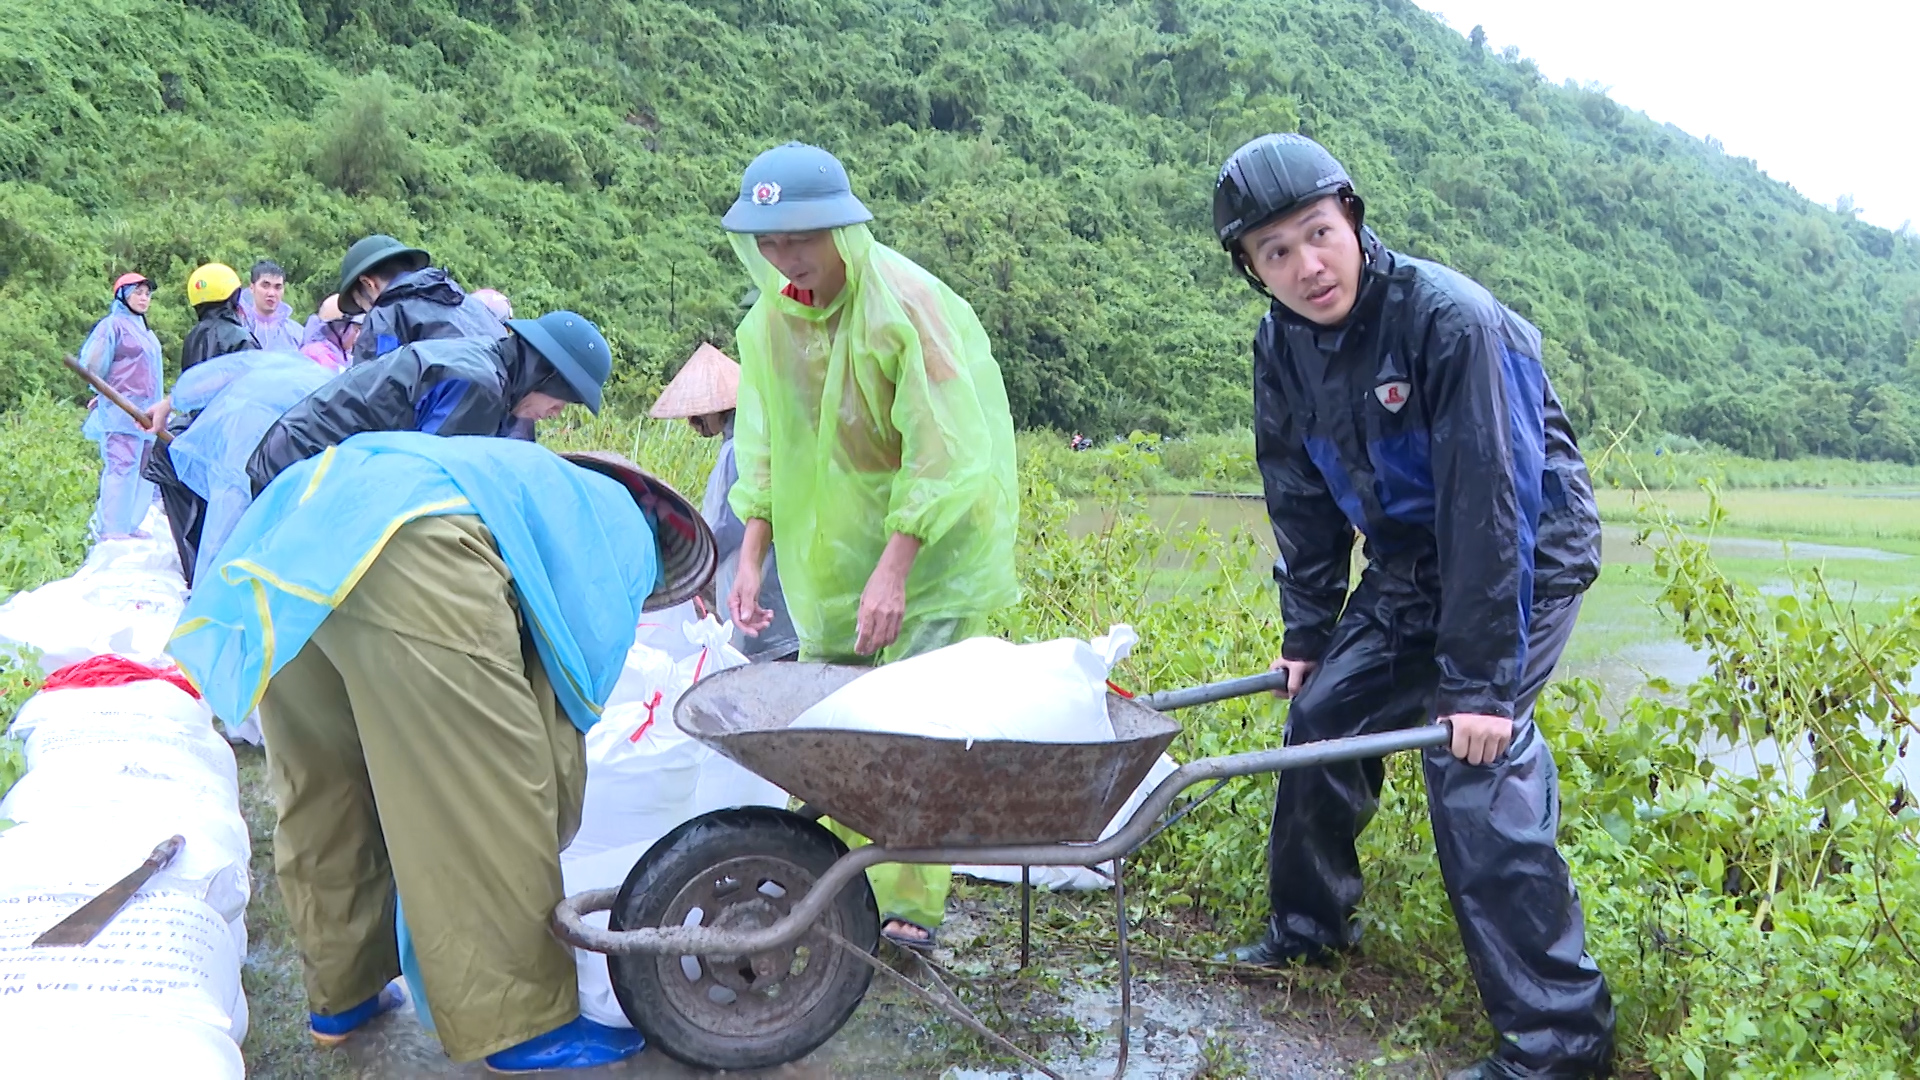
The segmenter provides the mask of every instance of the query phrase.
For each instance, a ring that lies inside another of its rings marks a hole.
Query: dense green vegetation
[[[468,284],[501,287],[526,311],[573,306],[608,326],[628,400],[650,388],[702,338],[728,343],[743,280],[716,224],[753,153],[788,137],[815,141],[845,157],[887,240],[943,275],[976,305],[994,338],[1021,425],[1100,432],[1217,430],[1246,423],[1246,344],[1261,308],[1208,239],[1208,195],[1219,160],[1248,135],[1295,127],[1327,142],[1357,175],[1385,240],[1474,274],[1549,333],[1549,363],[1582,429],[1686,434],[1762,458],[1815,454],[1911,461],[1920,453],[1920,242],[1808,203],[1754,167],[1585,89],[1548,85],[1526,60],[1492,54],[1403,0],[871,0],[684,3],[658,0],[82,0],[56,5],[0,0],[0,408],[39,385],[72,392],[54,363],[102,312],[111,274],[135,267],[163,282],[154,319],[171,351],[189,320],[180,290],[193,264],[273,255],[287,265],[303,312],[325,293],[344,245],[373,229],[425,243]]]

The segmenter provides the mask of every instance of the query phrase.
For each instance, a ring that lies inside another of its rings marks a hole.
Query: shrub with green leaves
[[[1660,602],[1686,641],[1708,657],[1709,674],[1682,694],[1658,684],[1616,718],[1602,713],[1598,686],[1579,680],[1550,688],[1535,715],[1562,765],[1562,842],[1586,911],[1590,950],[1610,979],[1617,1007],[1623,1064],[1671,1077],[1909,1076],[1914,1032],[1920,1029],[1920,815],[1888,770],[1909,751],[1920,661],[1920,600],[1873,619],[1831,594],[1816,568],[1794,574],[1792,589],[1763,592],[1730,580],[1673,521],[1655,522]],[[1066,528],[1074,510],[1030,460],[1023,472],[1022,604],[1002,621],[1017,636],[1087,635],[1123,619],[1139,627],[1143,642],[1115,677],[1122,685],[1153,690],[1264,670],[1281,636],[1262,551],[1251,535],[1162,531],[1137,500],[1153,457],[1125,444],[1077,455],[1106,516],[1091,536]],[[1488,1037],[1435,860],[1418,758],[1403,754],[1388,761],[1388,793],[1360,846],[1370,885],[1363,907],[1367,976],[1346,987],[1363,1011],[1371,994],[1424,1002],[1406,1036],[1418,1046]],[[1157,925],[1202,955],[1224,937],[1256,932],[1265,913],[1265,846],[1273,779],[1238,780],[1136,856],[1131,865]],[[1285,707],[1262,697],[1185,712],[1173,753],[1182,759],[1270,748],[1280,743]],[[1747,771],[1727,767],[1729,753],[1758,764]]]
[[[1407,0],[876,0],[540,0],[74,0],[0,5],[0,408],[37,389],[80,397],[53,364],[106,309],[111,278],[135,268],[159,282],[152,320],[171,354],[193,320],[181,288],[192,267],[215,258],[241,268],[268,254],[288,269],[288,299],[303,316],[332,290],[341,252],[360,235],[383,231],[423,245],[466,286],[503,289],[523,313],[576,309],[606,328],[622,383],[659,382],[704,339],[730,346],[745,279],[717,223],[755,153],[794,138],[826,146],[844,159],[880,237],[942,277],[975,307],[994,342],[1017,423],[1108,436],[1140,429],[1178,434],[1236,429],[1250,416],[1248,345],[1266,304],[1234,272],[1210,234],[1210,189],[1223,158],[1249,136],[1294,129],[1324,141],[1349,167],[1387,244],[1467,272],[1544,330],[1546,364],[1578,430],[1682,434],[1758,457],[1859,456],[1911,462],[1920,454],[1920,246],[1920,240],[1811,203],[1746,160],[1621,107],[1596,90],[1552,84],[1526,59],[1492,53]]]
[[[39,395],[0,413],[0,519],[0,602],[15,592],[70,574],[85,558],[88,522],[97,496],[100,459],[94,444],[79,436],[84,410]]]

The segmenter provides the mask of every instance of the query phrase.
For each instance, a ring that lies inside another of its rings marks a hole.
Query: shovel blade
[[[83,946],[90,943],[152,876],[171,861],[184,842],[181,837],[176,836],[158,846],[145,863],[72,913],[34,940],[33,946]]]

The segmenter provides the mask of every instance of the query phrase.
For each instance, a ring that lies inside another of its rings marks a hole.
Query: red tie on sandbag
[[[97,656],[60,668],[47,677],[40,689],[44,692],[69,689],[114,687],[152,680],[170,683],[197,699],[202,698],[198,691],[177,667],[159,669],[113,654]]]

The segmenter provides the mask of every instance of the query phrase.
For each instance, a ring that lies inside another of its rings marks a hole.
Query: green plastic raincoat
[[[906,616],[898,644],[881,655],[887,661],[913,641],[916,629],[930,621],[981,617],[1017,600],[1013,555],[1019,509],[1013,431],[1004,385],[984,330],[969,305],[933,275],[874,239],[866,225],[834,229],[835,243],[847,267],[847,285],[831,303],[817,309],[781,294],[787,282],[759,252],[751,235],[735,234],[733,246],[761,293],[737,331],[742,370],[735,433],[739,477],[729,502],[742,521],[761,517],[772,524],[786,600],[806,657],[852,659],[859,599],[891,535],[901,532],[923,541],[907,584]]]

